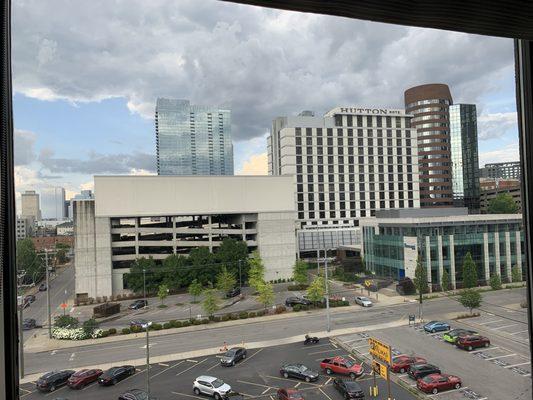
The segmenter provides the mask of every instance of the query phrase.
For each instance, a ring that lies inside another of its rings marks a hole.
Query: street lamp
[[[144,324],[142,324],[142,328],[145,329],[146,333],[146,391],[149,396],[150,394],[150,377],[149,370],[150,366],[149,359],[149,328],[152,324],[152,322],[151,321]]]

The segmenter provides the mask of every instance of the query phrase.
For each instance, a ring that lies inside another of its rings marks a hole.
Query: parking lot
[[[153,365],[150,370],[151,394],[160,400],[173,399],[189,400],[192,398],[202,400],[208,397],[196,397],[192,390],[193,380],[200,375],[211,375],[222,379],[247,398],[263,398],[267,400],[276,400],[276,390],[281,387],[297,387],[307,400],[341,400],[342,396],[332,385],[332,378],[322,373],[318,381],[313,383],[280,377],[279,367],[286,362],[300,362],[315,370],[319,370],[319,362],[324,358],[334,355],[349,357],[348,353],[340,347],[328,342],[323,341],[316,345],[305,346],[301,343],[249,350],[248,357],[240,362],[234,367],[220,367],[218,355],[200,358],[175,361],[170,363]],[[33,384],[23,384],[22,398],[26,400],[62,397],[70,399],[97,399],[101,400],[116,399],[119,394],[131,388],[145,388],[146,375],[143,367],[138,369],[136,374],[120,382],[116,386],[101,387],[95,383],[77,391],[64,386],[53,393],[37,393]],[[391,384],[392,396],[397,400],[409,400],[414,398],[410,393],[396,384]],[[369,389],[373,378],[366,373],[356,381],[359,381],[368,398]],[[386,398],[387,389],[386,382],[378,378],[380,398]]]

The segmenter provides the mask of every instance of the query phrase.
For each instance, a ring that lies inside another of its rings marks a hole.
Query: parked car
[[[408,371],[411,365],[421,363],[426,363],[427,361],[426,359],[416,356],[400,355],[392,358],[391,371],[396,372],[404,373]]]
[[[280,369],[280,374],[286,378],[291,377],[304,380],[307,382],[316,381],[319,377],[319,373],[310,369],[304,365],[299,363],[293,364],[287,364],[283,365]]]
[[[294,296],[290,297],[288,297],[285,301],[286,306],[291,307],[298,304],[303,305],[311,305],[312,303],[311,301],[307,299]]]
[[[147,300],[142,300],[136,300],[128,306],[128,309],[135,310],[137,310],[146,307],[148,304]]]
[[[80,389],[89,384],[94,382],[102,375],[103,371],[100,369],[83,369],[76,372],[69,377],[67,384],[70,388],[75,389]]]
[[[432,364],[422,363],[420,364],[414,364],[410,366],[408,374],[411,379],[417,380],[431,374],[440,374],[441,370],[436,366]]]
[[[364,399],[365,397],[364,392],[361,387],[357,382],[349,380],[345,380],[337,378],[333,381],[334,388],[338,390],[342,394],[345,399]]]
[[[450,330],[450,326],[448,323],[440,321],[430,321],[424,325],[424,331],[433,333],[441,331],[446,331]]]
[[[33,303],[36,299],[35,295],[27,295],[24,297],[24,301],[26,301],[30,303]]]
[[[463,329],[459,328],[460,329],[453,329],[447,332],[443,335],[443,339],[447,342],[454,344],[455,344],[459,337],[468,336],[477,334],[477,332],[470,330]]]
[[[232,298],[241,294],[241,289],[239,287],[235,287],[226,293],[226,298]]]
[[[320,364],[320,367],[325,370],[328,375],[335,373],[339,374],[348,375],[353,379],[354,379],[362,375],[364,372],[362,365],[356,363],[351,360],[338,356],[324,359]]]
[[[355,299],[355,303],[364,307],[371,307],[373,304],[371,300],[367,297],[363,296],[356,296]]]
[[[246,358],[247,354],[246,348],[242,347],[233,347],[235,348],[231,348],[221,357],[220,361],[222,366],[233,366],[239,361]]]
[[[130,328],[133,327],[137,327],[141,328],[148,323],[148,321],[143,319],[136,319],[130,321]]]
[[[304,398],[301,392],[296,389],[290,388],[279,388],[277,392],[277,396],[278,400],[304,400]]]
[[[98,379],[98,384],[105,386],[114,385],[120,381],[134,374],[135,372],[135,367],[131,365],[123,365],[125,366],[114,367],[110,368],[103,373]]]
[[[193,386],[193,390],[196,395],[205,394],[214,397],[216,400],[220,400],[226,397],[226,394],[231,391],[231,386],[225,383],[220,379],[210,376],[200,376],[195,379]]]
[[[155,398],[148,395],[148,393],[143,390],[137,389],[132,389],[120,394],[118,398],[118,400],[156,400]]]
[[[40,292],[48,290],[47,289],[47,285],[45,283],[41,283],[39,286],[38,290],[40,291]]]
[[[470,335],[468,336],[459,337],[456,342],[456,346],[463,349],[470,351],[476,348],[485,347],[490,347],[490,340],[486,337],[479,335]]]
[[[456,376],[445,374],[431,374],[424,377],[425,378],[418,379],[417,384],[418,389],[426,393],[436,394],[441,391],[453,389],[458,389],[461,387],[462,383],[460,378]]]
[[[71,370],[62,370],[60,371],[54,371],[48,372],[40,377],[36,382],[36,387],[39,391],[52,392],[58,388],[65,385],[70,377],[75,371]]]
[[[30,330],[36,327],[36,320],[31,318],[29,318],[23,320],[22,329],[25,330]]]

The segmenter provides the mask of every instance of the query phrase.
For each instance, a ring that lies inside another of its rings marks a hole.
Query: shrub
[[[102,302],[102,298],[99,296],[96,297],[96,302],[99,303],[101,303]]]
[[[130,328],[129,328],[125,327],[127,328],[122,328],[121,333],[124,334],[130,334],[131,332]]]
[[[238,319],[238,315],[233,313],[229,314],[229,319],[232,320],[236,320]]]
[[[186,320],[182,322],[181,325],[182,327],[186,327],[191,325],[190,321]]]
[[[84,321],[82,326],[85,331],[88,335],[91,335],[99,326],[98,322],[93,318],[90,319],[86,321]]]
[[[248,315],[249,318],[254,318],[258,315],[254,312],[249,312]]]
[[[302,310],[302,305],[298,304],[295,304],[292,309],[294,310],[292,311],[298,312]]]
[[[151,329],[157,331],[162,329],[162,325],[159,323],[155,323],[151,325]]]
[[[230,318],[230,316],[226,314],[221,316],[221,321],[228,321]]]
[[[132,326],[130,329],[132,333],[137,333],[142,331],[142,328],[139,326]]]
[[[276,306],[275,312],[276,314],[280,314],[286,312],[286,307],[283,305],[280,305]]]
[[[173,327],[175,328],[179,328],[183,326],[183,325],[182,321],[175,320],[171,320],[173,321],[170,321]]]
[[[117,332],[116,328],[110,328],[108,331],[110,335],[116,334]]]
[[[56,317],[55,316],[54,323],[54,327],[61,328],[77,328],[79,324],[79,320],[76,318],[69,315],[64,315]]]
[[[203,319],[199,321],[201,322],[199,323],[203,324],[207,324],[211,321],[208,319]]]
[[[172,324],[169,322],[167,322],[163,324],[163,329],[168,329],[172,328]]]
[[[307,284],[292,284],[294,285],[289,285],[287,288],[288,291],[298,291],[305,290],[309,287],[308,286]]]
[[[498,290],[502,289],[502,282],[499,274],[495,274],[491,276],[489,282],[490,283],[490,287],[494,290]]]
[[[239,314],[239,319],[244,319],[248,318],[248,312],[244,311],[241,311]]]
[[[109,332],[108,330],[104,330],[101,332],[101,336],[99,337],[105,337],[109,336]]]
[[[220,322],[221,318],[222,317],[217,316],[213,316],[212,321],[215,322]]]
[[[256,314],[259,318],[260,316],[264,316],[266,312],[264,311],[266,310],[258,310],[256,313]]]
[[[193,321],[193,325],[198,325],[202,324],[202,320],[194,319]]]

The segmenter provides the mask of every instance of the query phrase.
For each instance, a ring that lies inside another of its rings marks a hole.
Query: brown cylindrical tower
[[[420,204],[422,208],[435,207],[449,207],[453,206],[452,180],[449,107],[453,102],[449,87],[445,84],[426,84],[407,89],[404,94],[406,112],[413,115],[411,126],[417,130],[420,189]]]

